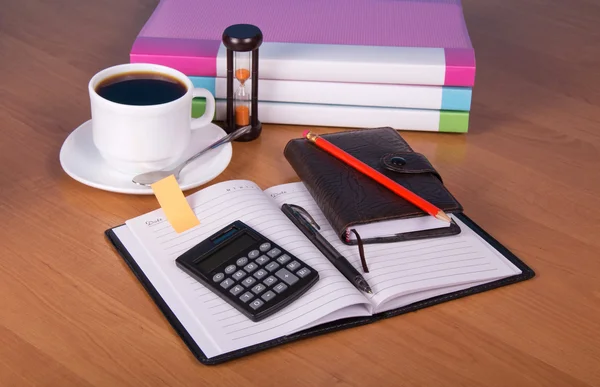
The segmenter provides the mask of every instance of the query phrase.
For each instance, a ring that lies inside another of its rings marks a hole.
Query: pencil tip
[[[452,222],[450,217],[444,213],[444,212],[440,210],[435,216],[437,219],[445,221],[449,223],[451,223]]]

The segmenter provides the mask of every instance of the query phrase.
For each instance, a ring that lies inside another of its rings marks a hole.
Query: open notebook
[[[357,247],[343,244],[336,236],[303,183],[291,183],[272,187],[264,191],[251,181],[237,180],[215,184],[188,196],[187,200],[200,220],[201,224],[179,235],[173,230],[160,209],[127,221],[124,225],[107,230],[107,235],[193,353],[204,364],[214,364],[299,338],[365,323],[453,298],[530,278],[534,272],[481,230],[463,215],[453,216],[463,231],[458,235],[430,240],[364,245],[370,272],[363,275],[373,289],[374,295],[365,295],[352,286],[279,209],[283,203],[292,203],[304,207],[320,225],[322,234],[359,270],[361,266]],[[305,295],[278,313],[260,322],[251,321],[176,266],[175,258],[224,226],[235,220],[241,220],[299,257],[319,271],[320,279]]]

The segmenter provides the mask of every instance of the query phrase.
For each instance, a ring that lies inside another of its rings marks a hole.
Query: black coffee
[[[177,79],[165,74],[159,74],[151,72],[130,72],[113,76],[104,80],[97,85],[95,89],[97,94],[106,99],[116,103],[128,105],[154,105],[161,104],[173,101],[183,96],[187,91],[187,86]]]

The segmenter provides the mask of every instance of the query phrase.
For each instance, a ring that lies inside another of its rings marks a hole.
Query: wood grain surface
[[[80,184],[62,172],[58,152],[69,133],[90,117],[87,81],[100,69],[127,61],[131,44],[156,5],[156,0],[0,0],[0,386],[252,386],[600,386],[600,105],[600,3],[593,0],[464,0],[464,11],[477,56],[477,78],[468,135],[402,132],[412,146],[431,160],[468,215],[538,272],[533,280],[451,302],[373,324],[305,340],[217,366],[203,366],[195,360],[122,260],[105,240],[103,231],[157,207],[156,198],[109,193]],[[234,144],[233,162],[214,182],[238,178],[252,179],[264,188],[298,179],[281,154],[285,143],[302,132],[302,127],[267,125],[259,141]],[[315,128],[319,134],[341,129]]]

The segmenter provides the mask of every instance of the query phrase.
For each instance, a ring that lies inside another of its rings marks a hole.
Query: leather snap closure
[[[410,171],[405,170],[411,165],[410,160],[410,156],[407,157],[404,155],[395,154],[391,153],[392,154],[387,154],[383,156],[380,160],[383,167],[391,171],[405,173]]]
[[[402,157],[398,156],[393,156],[395,157],[391,157],[389,161],[392,165],[397,166],[402,166],[406,164],[406,160]]]
[[[381,156],[380,161],[380,166],[390,171],[405,174],[415,174],[430,173],[437,177],[441,181],[442,179],[424,155],[411,151],[406,151],[404,152],[400,152],[388,153]]]

